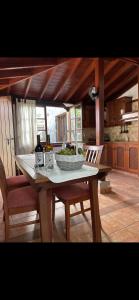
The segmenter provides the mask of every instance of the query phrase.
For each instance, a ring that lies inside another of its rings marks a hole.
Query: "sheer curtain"
[[[27,154],[32,153],[36,145],[36,101],[32,100],[27,100],[19,99],[21,100],[16,99],[15,117],[16,121],[15,131],[16,137],[16,154]]]

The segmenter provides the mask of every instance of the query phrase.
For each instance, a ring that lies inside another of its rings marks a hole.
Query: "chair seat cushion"
[[[8,189],[20,188],[20,187],[29,185],[29,183],[25,176],[24,175],[20,175],[18,176],[14,176],[6,178]]]
[[[69,201],[71,203],[80,202],[80,200],[88,200],[90,198],[89,191],[89,185],[85,183],[77,183],[75,184],[71,184],[67,186],[59,187],[58,187],[54,189],[54,193],[58,199],[64,201],[62,202]]]
[[[9,191],[7,197],[7,201],[8,209],[16,208],[33,207],[36,209],[38,205],[38,194],[32,187],[28,186],[29,187],[25,187],[16,189]]]

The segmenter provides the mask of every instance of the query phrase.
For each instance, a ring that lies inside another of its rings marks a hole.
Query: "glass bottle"
[[[40,135],[37,135],[37,144],[35,148],[35,162],[36,166],[40,167],[44,166],[44,156],[43,147],[40,142]]]
[[[49,169],[52,169],[53,167],[54,162],[53,161],[53,147],[51,143],[50,142],[50,135],[47,135],[47,142],[45,146],[45,164],[46,168],[48,166]]]

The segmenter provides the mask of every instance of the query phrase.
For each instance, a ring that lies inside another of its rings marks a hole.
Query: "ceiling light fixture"
[[[94,86],[92,87],[90,87],[89,90],[89,95],[93,101],[97,101],[96,100],[98,96],[98,92],[96,87]]]

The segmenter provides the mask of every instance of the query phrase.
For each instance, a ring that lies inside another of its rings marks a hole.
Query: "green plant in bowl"
[[[63,149],[58,152],[57,153],[57,154],[62,155],[76,155],[76,150],[74,149],[64,148],[66,149]],[[79,155],[83,155],[84,153],[84,151],[80,148],[78,148],[78,153]]]

